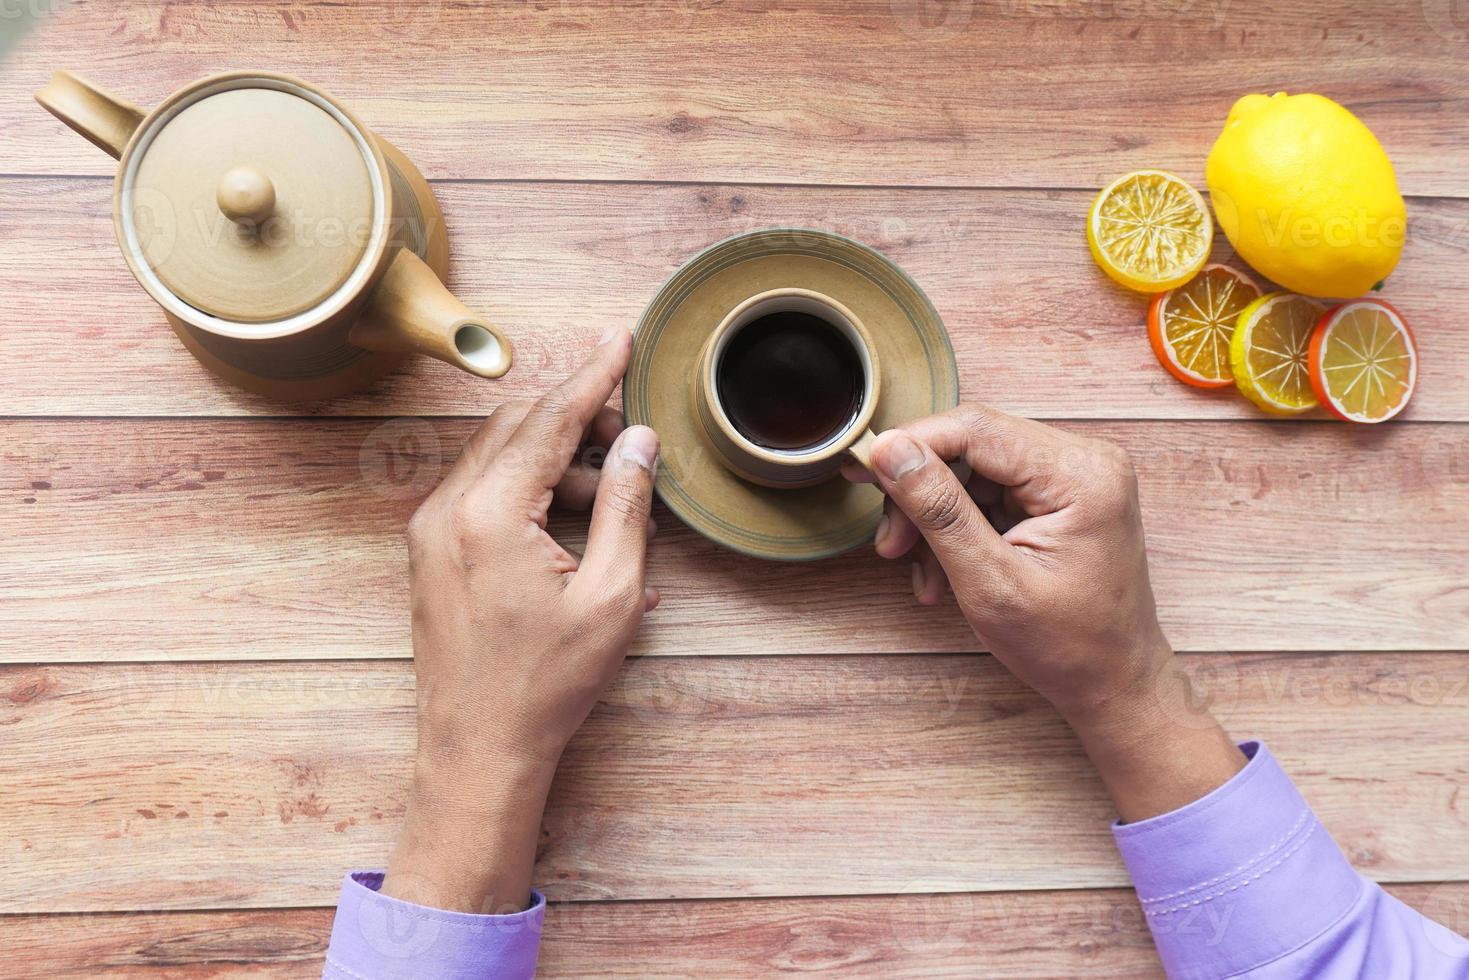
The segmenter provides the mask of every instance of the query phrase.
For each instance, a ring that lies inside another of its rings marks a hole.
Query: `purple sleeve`
[[[431,909],[379,894],[383,873],[362,871],[350,873],[343,882],[323,972],[324,980],[483,980],[529,980],[534,976],[545,907],[544,897],[534,892],[531,908],[511,915],[480,915]]]
[[[1133,824],[1114,825],[1114,833],[1168,975],[1172,978],[1220,978],[1247,975],[1253,978],[1356,978],[1360,977],[1469,978],[1469,942],[1412,910],[1355,872],[1267,748],[1253,741],[1240,746],[1250,761],[1234,778],[1203,798],[1175,811]]]

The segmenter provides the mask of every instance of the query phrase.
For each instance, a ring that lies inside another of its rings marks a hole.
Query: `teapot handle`
[[[408,248],[401,248],[374,289],[363,313],[350,329],[348,342],[370,350],[423,353],[481,377],[498,379],[511,368],[513,352],[509,339],[499,327],[475,314],[450,293],[430,267]]]
[[[131,103],[108,94],[90,82],[71,72],[60,70],[54,73],[48,84],[35,93],[35,98],[40,104],[72,129],[115,158],[120,158],[129,140],[145,116],[144,111]]]

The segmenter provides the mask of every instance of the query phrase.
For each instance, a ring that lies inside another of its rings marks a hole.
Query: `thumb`
[[[622,432],[610,448],[601,472],[593,506],[585,554],[575,577],[577,581],[586,579],[599,591],[627,590],[641,599],[655,469],[659,448],[658,436],[648,426],[632,426]]]
[[[873,470],[879,486],[918,529],[941,564],[960,599],[976,599],[991,589],[995,570],[1012,574],[1014,557],[1009,546],[984,517],[954,472],[925,444],[902,430],[891,430],[878,436],[872,450]]]

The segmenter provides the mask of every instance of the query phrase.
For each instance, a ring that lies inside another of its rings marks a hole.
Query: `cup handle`
[[[870,428],[865,430],[859,438],[847,449],[847,453],[868,470],[872,471],[872,464],[871,451],[877,435]]]
[[[128,142],[145,116],[144,111],[131,103],[110,95],[82,77],[67,71],[56,71],[46,86],[35,93],[36,100],[62,122],[116,159],[120,158]]]

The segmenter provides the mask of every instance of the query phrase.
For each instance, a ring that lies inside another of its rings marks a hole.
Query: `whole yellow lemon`
[[[1206,178],[1218,224],[1243,259],[1262,274],[1291,291],[1312,296],[1355,297],[1385,279],[1398,262],[1406,236],[1406,212],[1388,156],[1372,132],[1346,108],[1318,94],[1287,95],[1281,91],[1273,95],[1249,94],[1235,102],[1206,162]]]

